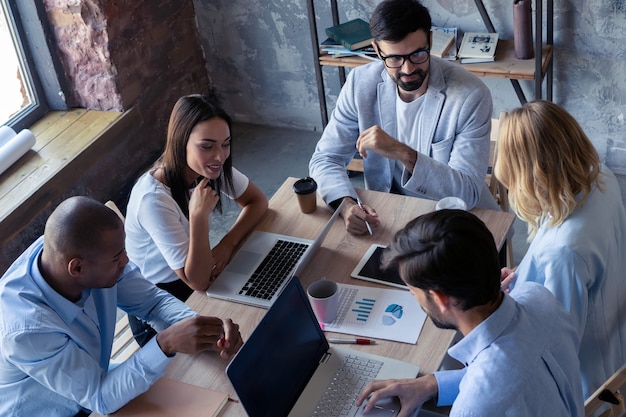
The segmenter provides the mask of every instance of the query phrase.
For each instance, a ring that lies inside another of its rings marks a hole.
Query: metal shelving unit
[[[521,104],[528,102],[518,80],[534,80],[534,95],[536,99],[543,98],[542,90],[543,80],[546,79],[546,99],[552,102],[553,70],[553,26],[554,0],[545,0],[546,4],[545,15],[543,0],[534,0],[535,12],[535,58],[526,60],[519,60],[515,58],[512,41],[501,40],[496,51],[496,60],[490,63],[470,64],[459,64],[479,77],[509,78]],[[333,58],[320,53],[315,10],[314,0],[307,0],[308,14],[321,114],[323,126],[328,123],[328,113],[322,69],[323,66],[337,66],[341,86],[345,81],[345,67],[353,67],[365,64],[371,61],[356,57],[352,58]],[[488,32],[497,32],[485,8],[483,0],[474,0],[477,8]],[[333,26],[339,24],[338,5],[336,0],[330,0]],[[546,42],[543,44],[543,28],[544,18],[546,22]],[[539,59],[538,52],[542,52]],[[539,22],[537,16],[541,17]]]

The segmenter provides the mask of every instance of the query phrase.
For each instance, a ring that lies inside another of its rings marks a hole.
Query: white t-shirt
[[[130,261],[137,265],[144,276],[154,284],[171,282],[179,279],[174,270],[184,267],[189,248],[190,233],[189,228],[189,222],[171,195],[170,189],[152,176],[149,171],[141,176],[132,189],[125,218],[126,250]],[[243,173],[233,168],[233,185],[234,195],[229,195],[223,191],[222,194],[233,200],[238,198],[244,193],[248,186],[249,180]],[[211,217],[209,217],[209,229],[211,224]]]
[[[423,109],[424,95],[410,102],[404,102],[397,94],[396,99],[397,138],[397,140],[415,150],[419,149],[418,139],[420,136]],[[402,163],[396,161],[393,176],[394,182],[401,190],[407,177],[410,177],[410,173],[406,170]],[[408,190],[403,190],[408,194]]]

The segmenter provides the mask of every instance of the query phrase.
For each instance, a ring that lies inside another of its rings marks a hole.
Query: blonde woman
[[[585,398],[595,391],[613,372],[626,362],[626,215],[618,183],[612,172],[601,163],[594,146],[574,118],[560,106],[546,101],[534,101],[514,110],[502,122],[497,146],[498,158],[495,168],[495,175],[508,189],[511,206],[518,216],[528,224],[529,249],[516,270],[516,283],[531,281],[540,283],[548,288],[570,313],[580,338],[579,356]]]

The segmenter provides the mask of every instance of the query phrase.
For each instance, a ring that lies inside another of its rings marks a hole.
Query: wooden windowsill
[[[122,129],[139,118],[139,112],[132,108],[124,112],[113,112],[78,109],[51,112],[29,128],[36,136],[36,144],[6,171],[0,174],[0,247],[17,234],[39,213],[66,191],[67,185],[83,174],[114,146]]]

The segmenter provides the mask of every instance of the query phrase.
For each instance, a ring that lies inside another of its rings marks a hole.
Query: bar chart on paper
[[[364,298],[360,300],[354,301],[354,308],[352,308],[352,312],[356,314],[355,320],[362,322],[367,322],[368,319],[372,311],[374,306],[375,306],[376,300],[371,298]]]
[[[415,344],[421,331],[426,315],[412,295],[407,291],[391,289],[376,288],[344,284],[340,284],[340,304],[338,316],[334,322],[324,325],[325,330],[367,337],[371,337],[396,341]]]

